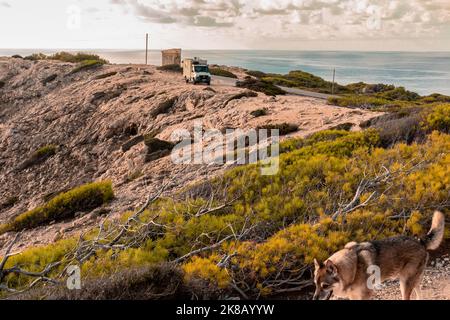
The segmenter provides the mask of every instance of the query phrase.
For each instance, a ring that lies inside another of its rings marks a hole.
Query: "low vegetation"
[[[108,61],[95,54],[84,53],[80,52],[74,54],[66,52],[59,52],[52,55],[46,55],[42,53],[36,53],[31,55],[24,58],[26,60],[36,61],[43,60],[52,60],[73,63],[79,64],[68,74],[71,75],[89,69],[98,67],[103,65],[109,63]]]
[[[432,94],[428,96],[421,96],[415,92],[409,91],[404,88],[386,84],[369,84],[361,82],[344,85],[333,83],[315,75],[299,70],[283,75],[279,74],[266,73],[258,71],[247,71],[248,78],[242,82],[241,86],[251,88],[251,86],[265,88],[269,85],[295,88],[329,94],[333,93],[338,96],[329,98],[329,103],[335,105],[344,107],[355,108],[370,109],[384,111],[395,111],[410,106],[435,105],[441,103],[446,103],[450,102],[450,96],[438,94]],[[282,94],[272,92],[269,91],[268,95]],[[255,89],[251,89],[257,91],[263,91]]]
[[[117,74],[117,72],[115,71],[111,72],[109,72],[95,76],[94,79],[97,80],[105,79],[113,76]]]
[[[105,63],[99,60],[86,60],[82,62],[69,73],[69,75],[72,75],[80,72],[83,71],[100,67],[101,66]]]
[[[100,57],[99,55],[86,53],[78,52],[80,53],[73,54],[66,52],[60,52],[53,55],[48,56],[47,59],[73,63],[81,63],[87,61],[97,61],[102,64],[106,64],[109,62],[108,61]]]
[[[83,212],[94,209],[111,200],[114,196],[111,182],[99,182],[85,185],[84,185],[57,196],[44,205],[23,213],[19,215],[11,221],[0,226],[0,234],[11,231],[19,231],[34,228],[43,225],[52,221],[59,221],[71,218],[78,212]]]
[[[183,71],[182,67],[178,64],[168,64],[170,65],[166,65],[157,67],[157,70],[164,71],[179,73],[182,73]]]
[[[296,132],[300,129],[299,128],[297,125],[289,123],[281,123],[279,124],[269,124],[258,127],[258,129],[275,130],[279,130],[279,135],[282,136],[287,135],[291,133]]]
[[[262,80],[250,78],[248,78],[242,81],[238,81],[235,86],[242,88],[246,88],[253,91],[260,92],[261,92],[269,96],[283,95],[287,93],[286,92],[275,85],[269,82]]]
[[[55,155],[58,151],[58,147],[55,145],[47,145],[38,149],[34,152],[32,154],[29,158],[19,165],[18,170],[24,170],[36,165],[42,164],[43,163],[48,159]]]
[[[372,109],[379,108],[383,106],[389,105],[391,102],[385,99],[370,96],[356,95],[349,95],[351,96],[333,97],[329,98],[328,101],[331,104],[343,107],[349,108]]]
[[[250,112],[251,115],[255,117],[259,117],[264,116],[268,114],[268,109],[266,108],[260,108],[262,109],[257,109],[253,111]]]
[[[223,105],[224,107],[228,105],[231,101],[238,100],[245,98],[251,98],[256,97],[259,95],[255,92],[250,90],[247,90],[240,93],[234,94],[229,97],[224,103]]]
[[[211,75],[219,76],[224,77],[232,78],[237,79],[238,77],[233,73],[227,70],[220,68],[210,68],[210,71]]]
[[[79,63],[92,60],[98,61],[107,65],[108,61],[95,54],[84,53],[80,52],[74,54],[66,52],[59,52],[52,55],[46,55],[42,53],[36,53],[25,57],[24,59],[27,60],[37,61],[40,60],[53,60],[72,63]]]
[[[338,125],[331,128],[329,129],[334,130],[339,130],[350,131],[355,125],[354,123],[346,122],[348,123],[343,123]]]
[[[332,83],[312,74],[302,71],[291,71],[289,74],[285,75],[268,74],[260,79],[267,82],[277,85],[294,88],[306,89],[323,93],[332,93]],[[348,89],[343,86],[336,84],[334,93],[347,93]]]
[[[263,72],[259,71],[255,71],[249,70],[251,71],[247,71],[246,74],[252,77],[259,78],[261,79],[262,78],[266,76],[267,74]]]
[[[450,104],[442,104],[444,105],[439,105],[432,110],[427,116],[425,125],[428,130],[436,130],[447,133],[450,133]]]
[[[68,299],[138,299],[199,297],[204,298],[232,298],[249,299],[279,297],[289,293],[302,294],[312,286],[311,269],[314,258],[324,259],[350,241],[364,241],[398,235],[422,236],[427,232],[432,212],[439,208],[449,217],[450,155],[445,151],[450,149],[450,104],[436,102],[443,97],[433,96],[434,102],[429,103],[405,90],[383,85],[367,87],[361,84],[353,84],[356,95],[400,104],[396,110],[360,125],[365,129],[360,132],[350,132],[350,123],[331,130],[322,131],[301,139],[291,139],[280,143],[279,171],[274,175],[262,175],[262,163],[234,167],[218,177],[187,188],[169,198],[157,196],[140,210],[124,213],[119,221],[106,223],[81,237],[65,239],[44,247],[30,248],[8,259],[5,268],[19,266],[32,272],[39,272],[50,266],[49,277],[60,275],[66,266],[75,262],[81,266],[85,289],[75,292],[49,285],[34,288],[30,295]],[[2,231],[18,231],[73,216],[77,212],[101,205],[113,197],[111,183],[100,183],[102,187],[84,192],[76,189],[56,197],[43,206],[20,215],[16,219],[1,227]],[[0,277],[0,283],[16,289],[30,285],[35,278],[23,274],[11,272]],[[168,150],[172,144],[158,139],[152,133],[142,137],[150,154]],[[280,134],[289,134],[300,129],[288,122],[260,127],[280,130]],[[251,79],[251,83],[262,83],[276,87],[268,81]],[[312,82],[320,80],[299,74]],[[445,237],[450,237],[448,228]]]

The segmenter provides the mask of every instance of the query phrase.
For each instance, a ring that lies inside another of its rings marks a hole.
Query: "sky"
[[[142,49],[146,32],[150,33],[150,49],[179,47],[184,49],[327,50],[390,51],[450,51],[450,0],[236,0],[0,0],[0,48],[83,49]]]

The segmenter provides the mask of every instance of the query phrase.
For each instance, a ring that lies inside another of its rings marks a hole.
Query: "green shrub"
[[[259,71],[255,71],[249,70],[251,71],[247,71],[246,74],[253,77],[260,78],[260,79],[267,76],[267,74],[263,72]]]
[[[450,103],[450,96],[443,95],[435,93],[421,98],[421,102],[428,104],[435,103]]]
[[[183,71],[182,67],[178,64],[168,64],[170,65],[166,65],[157,67],[157,70],[164,71],[180,73],[184,72]]]
[[[305,147],[313,145],[319,142],[334,141],[338,139],[349,135],[354,134],[347,131],[341,130],[325,130],[310,135],[303,139],[291,139],[284,141],[280,144],[280,153],[292,152],[293,151]]]
[[[285,75],[276,75],[272,74],[262,78],[262,80],[266,81],[273,84],[287,87],[305,89],[319,92],[324,93],[331,93],[332,89],[332,83],[312,74],[302,71],[298,70],[296,71],[292,71]],[[344,93],[349,91],[345,87],[335,84],[335,93]]]
[[[430,130],[437,130],[446,133],[450,133],[450,104],[444,104],[436,107],[433,110],[427,117],[425,126]]]
[[[235,86],[242,88],[246,88],[253,91],[260,92],[261,92],[269,96],[283,95],[287,93],[286,92],[278,87],[274,85],[269,82],[263,80],[255,79],[249,78],[251,79],[246,79],[242,81],[238,81]]]
[[[329,98],[328,101],[331,104],[336,105],[341,107],[354,108],[370,109],[387,105],[391,103],[391,102],[385,99],[378,98],[369,96],[357,95],[349,95],[351,96],[333,97]]]
[[[106,63],[102,60],[86,60],[84,61],[83,61],[68,74],[72,75],[75,74],[79,72],[95,68],[99,67],[105,64]]]
[[[345,86],[351,93],[358,94],[374,94],[391,90],[395,89],[395,86],[391,85],[381,84],[369,84],[362,82],[357,82],[359,83],[355,83],[349,84]]]
[[[227,70],[219,68],[210,68],[210,74],[212,75],[231,78],[237,79],[238,77],[233,73]]]
[[[55,145],[46,145],[46,146],[39,148],[35,153],[36,156],[38,157],[51,156],[56,154],[58,147]]]
[[[102,74],[99,75],[94,77],[95,80],[99,80],[111,77],[117,74],[117,72],[115,71],[111,72],[110,72]]]
[[[424,144],[397,144],[391,149],[376,148],[381,143],[377,131],[352,132],[329,130],[309,136],[298,144],[299,148],[281,155],[278,174],[270,176],[263,175],[258,165],[248,165],[235,168],[207,184],[207,193],[197,192],[197,198],[175,197],[154,202],[139,220],[143,223],[151,221],[166,227],[145,228],[146,235],[151,230],[151,235],[126,250],[98,250],[95,255],[81,266],[83,275],[101,283],[101,279],[115,279],[114,275],[125,271],[173,260],[194,250],[209,246],[247,226],[255,226],[245,240],[232,239],[209,251],[205,251],[181,264],[188,285],[193,287],[192,280],[204,279],[203,286],[215,285],[224,293],[233,280],[240,283],[249,297],[269,296],[275,288],[269,284],[275,279],[281,281],[293,276],[303,281],[311,281],[309,270],[314,258],[324,259],[350,241],[364,241],[402,234],[414,235],[418,223],[424,223],[436,207],[446,210],[443,203],[447,202],[450,171],[450,157],[442,151],[450,147],[450,135],[433,132]],[[393,178],[372,187],[360,197],[361,204],[375,190],[377,195],[369,204],[333,221],[330,216],[342,205],[351,201],[362,179],[370,179],[385,171],[383,166],[392,173],[400,172]],[[55,245],[27,250],[12,258],[8,265],[35,266],[62,258],[62,251],[71,252],[74,246]],[[124,277],[124,281],[104,282],[107,295],[116,296],[118,286],[124,286],[128,298],[128,283],[140,292],[148,287],[139,285],[134,287],[134,283],[145,283]],[[197,215],[205,205],[214,207],[234,199],[228,208]],[[13,285],[30,283],[15,275],[9,275],[8,282]],[[233,255],[226,268],[218,268],[218,262],[226,255]],[[131,227],[128,232],[133,242],[139,238],[137,228]],[[417,209],[423,212],[423,219],[408,219]],[[87,296],[101,295],[94,284],[93,291],[86,291]],[[400,213],[405,213],[405,219],[392,219]],[[211,194],[216,195],[211,205]],[[77,292],[69,294],[76,299]],[[286,289],[294,288],[286,284]]]
[[[100,57],[99,55],[86,53],[78,52],[80,53],[73,54],[66,52],[59,52],[57,53],[47,57],[47,59],[52,60],[56,60],[64,62],[77,63],[88,61],[97,61],[103,64],[107,64],[109,62],[108,61]]]
[[[268,130],[277,129],[279,130],[279,135],[283,136],[291,133],[296,132],[300,129],[299,128],[297,125],[289,123],[283,123],[279,124],[269,124],[258,127],[257,129],[264,129]]]
[[[21,59],[22,59],[24,58],[20,55],[16,54],[17,55],[13,55],[12,58]]]
[[[392,100],[407,101],[416,101],[421,98],[420,95],[414,92],[408,91],[403,87],[399,87],[392,90],[382,92],[377,94],[376,96],[382,99]]]
[[[75,213],[82,211],[86,211],[94,209],[111,200],[114,196],[111,182],[100,182],[84,185],[57,196],[44,205],[23,213],[16,217],[10,222],[5,224],[0,227],[0,233],[4,233],[10,231],[19,231],[34,228],[45,224],[54,220],[59,221],[74,217]]]
[[[18,170],[24,170],[33,166],[40,164],[44,162],[48,159],[53,156],[57,153],[58,147],[55,145],[47,145],[42,147],[37,150],[31,155],[29,159],[25,160],[22,164],[19,165]]]
[[[34,54],[27,56],[24,58],[25,60],[36,61],[43,60],[47,59],[47,56],[45,54],[41,53],[34,53]]]

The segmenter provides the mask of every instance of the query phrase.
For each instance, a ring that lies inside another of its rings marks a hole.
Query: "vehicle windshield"
[[[202,73],[209,73],[209,69],[208,66],[194,66],[194,68],[195,72]]]

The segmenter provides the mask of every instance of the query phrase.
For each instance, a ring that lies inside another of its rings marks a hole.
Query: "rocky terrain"
[[[262,94],[248,94],[247,90],[227,86],[215,80],[210,88],[184,83],[180,74],[160,71],[154,66],[130,65],[110,65],[74,72],[74,64],[55,61],[32,61],[10,58],[0,58],[0,160],[0,222],[5,222],[23,212],[44,203],[54,195],[91,181],[112,180],[116,199],[105,207],[90,213],[80,213],[75,220],[57,223],[24,232],[20,246],[41,245],[75,233],[96,223],[102,214],[116,216],[140,206],[150,194],[157,192],[167,177],[173,177],[167,192],[181,189],[187,185],[221,171],[225,167],[218,165],[174,165],[167,154],[153,154],[143,142],[143,134],[155,133],[157,138],[168,142],[174,129],[187,129],[191,131],[195,121],[201,121],[204,129],[255,128],[262,125],[288,122],[298,126],[299,130],[286,137],[303,136],[344,123],[354,124],[353,130],[359,130],[359,123],[379,115],[374,112],[344,108],[328,105],[326,101],[296,96],[269,97]],[[33,153],[45,146],[56,146],[54,154],[33,163]],[[250,112],[263,108],[267,110],[266,116],[254,117]],[[0,235],[0,248],[11,238],[12,234]]]

